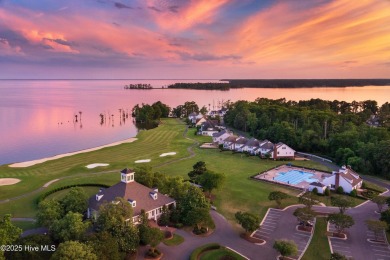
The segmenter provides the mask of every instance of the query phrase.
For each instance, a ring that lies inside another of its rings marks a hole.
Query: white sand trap
[[[124,140],[105,145],[104,145],[97,147],[83,150],[79,151],[62,154],[51,157],[35,160],[23,162],[15,163],[8,166],[17,168],[22,167],[27,167],[31,166],[48,161],[57,159],[70,156],[77,154],[89,152],[98,150],[104,148],[119,145],[121,144],[134,142],[138,138],[131,138]]]
[[[150,159],[144,159],[142,160],[138,160],[134,162],[136,163],[144,163],[149,162],[152,160]]]
[[[108,166],[110,164],[104,163],[93,163],[95,164],[90,164],[86,166],[86,168],[91,169],[98,167],[104,166]]]
[[[176,152],[167,152],[169,153],[164,153],[159,156],[162,157],[163,157],[171,155],[176,155]]]
[[[12,178],[0,178],[0,186],[11,185],[15,184],[21,181],[20,179]]]

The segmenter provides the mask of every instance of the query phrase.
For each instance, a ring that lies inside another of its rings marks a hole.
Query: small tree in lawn
[[[283,192],[277,191],[273,191],[272,193],[271,191],[268,197],[269,200],[271,201],[275,201],[277,203],[277,207],[280,208],[282,201],[283,200],[289,198],[289,195]]]
[[[193,165],[193,170],[188,173],[188,175],[191,180],[195,180],[198,176],[200,176],[206,172],[207,172],[206,163],[202,161],[198,161],[197,163]]]
[[[374,220],[371,219],[366,221],[366,224],[369,230],[373,232],[375,237],[375,240],[378,240],[378,236],[384,232],[388,227],[387,223],[385,221],[375,220]]]
[[[354,221],[352,217],[351,216],[339,213],[335,214],[330,214],[326,220],[332,224],[334,224],[338,234],[339,235],[347,228],[349,228],[354,225]]]
[[[315,213],[314,211],[309,208],[305,207],[306,208],[298,208],[294,211],[293,215],[297,217],[298,221],[303,222],[306,224],[308,221],[312,221],[314,219]]]
[[[284,257],[297,255],[298,251],[297,245],[296,245],[294,241],[286,240],[276,240],[273,246],[274,249],[276,250]]]
[[[194,226],[194,229],[200,230],[202,226],[206,226],[207,228],[211,225],[212,221],[210,214],[209,209],[205,208],[202,208],[198,207],[193,210],[188,220],[190,225]]]
[[[209,192],[208,193],[209,198],[213,189],[217,189],[221,187],[225,179],[225,175],[220,173],[216,173],[209,171],[207,171],[201,175],[196,179],[197,181],[202,187],[205,192]]]
[[[388,197],[384,196],[376,196],[371,199],[372,202],[376,203],[378,208],[378,212],[381,213],[385,204],[387,203]]]
[[[307,191],[299,197],[299,203],[304,204],[307,208],[311,209],[313,205],[317,204],[316,200],[315,199],[315,195],[311,192]]]
[[[248,236],[257,229],[259,228],[260,222],[260,221],[259,217],[251,213],[247,212],[242,212],[240,211],[235,214],[235,217],[237,221],[242,227],[246,232],[247,237]]]
[[[336,196],[331,198],[331,204],[334,206],[338,207],[341,214],[344,214],[348,208],[352,207],[353,203],[351,199],[348,197],[344,196]]]

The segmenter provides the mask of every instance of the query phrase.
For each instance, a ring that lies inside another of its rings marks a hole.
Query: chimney
[[[337,172],[335,174],[335,188],[336,190],[339,186],[340,178],[340,174],[341,173]]]

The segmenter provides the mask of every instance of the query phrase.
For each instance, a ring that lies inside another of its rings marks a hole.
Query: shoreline
[[[109,144],[103,145],[97,147],[85,149],[78,151],[61,154],[49,157],[34,160],[21,162],[13,163],[8,165],[8,167],[15,168],[21,168],[28,167],[45,162],[62,158],[78,154],[90,152],[98,150],[105,148],[114,146],[126,143],[131,143],[137,140],[137,138],[133,137],[120,141],[114,142]]]

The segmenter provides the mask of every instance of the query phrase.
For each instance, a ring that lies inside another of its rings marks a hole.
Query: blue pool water
[[[318,180],[314,178],[310,178],[315,175],[314,174],[302,171],[296,170],[291,170],[287,172],[283,172],[279,173],[279,175],[274,178],[275,181],[284,182],[284,183],[296,185],[297,184],[304,181],[309,182],[309,183],[318,181]]]

